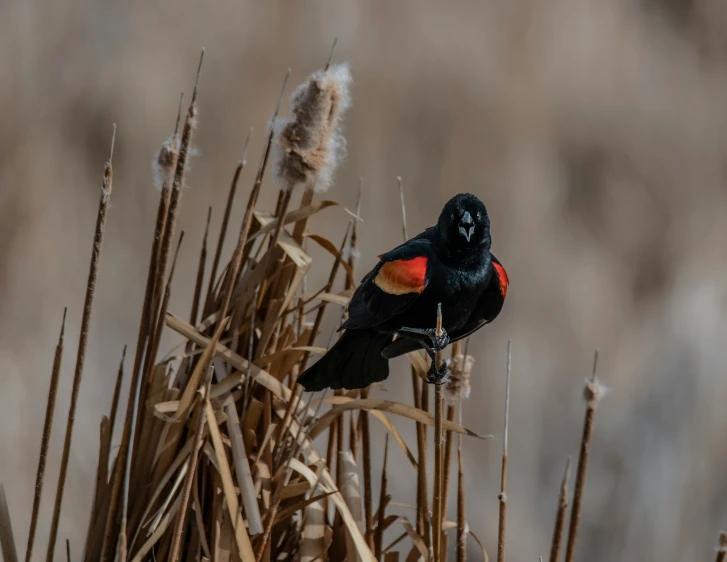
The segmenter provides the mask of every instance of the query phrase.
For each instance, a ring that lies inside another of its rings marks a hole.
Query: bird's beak
[[[460,225],[465,225],[459,227],[459,231],[465,238],[469,242],[473,232],[474,232],[473,220],[471,214],[466,210],[460,221]],[[470,228],[465,228],[465,226],[469,227]]]
[[[464,236],[467,241],[468,242],[469,242],[475,228],[474,226],[470,226],[469,229],[465,229],[464,227],[460,226],[459,228],[459,232]]]

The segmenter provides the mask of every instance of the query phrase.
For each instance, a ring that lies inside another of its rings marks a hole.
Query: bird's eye
[[[476,216],[477,220],[479,221],[481,218],[481,214],[479,211]]]

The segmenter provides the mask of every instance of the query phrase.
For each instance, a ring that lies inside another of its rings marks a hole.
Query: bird
[[[446,378],[446,364],[437,369],[433,355],[450,343],[467,337],[495,319],[501,312],[509,286],[508,273],[491,251],[490,220],[484,203],[477,196],[467,193],[460,193],[449,200],[444,206],[435,225],[390,251],[379,256],[379,261],[360,283],[348,304],[348,317],[338,330],[344,333],[333,346],[315,363],[298,376],[297,382],[309,393],[326,389],[360,389],[389,377],[389,359],[423,348],[433,361],[427,376],[430,383],[441,384]],[[444,330],[438,337],[434,328],[440,303]]]

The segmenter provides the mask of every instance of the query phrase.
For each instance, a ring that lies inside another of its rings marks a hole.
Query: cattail
[[[475,361],[474,356],[459,354],[451,359],[450,368],[450,375],[445,385],[448,399],[452,402],[456,402],[459,396],[465,399],[469,398],[471,389],[470,384],[470,377]]]
[[[159,150],[155,155],[152,164],[154,186],[158,191],[162,191],[164,184],[171,181],[169,181],[176,165],[179,148],[179,138],[176,133],[164,141]]]
[[[302,184],[319,191],[326,191],[331,184],[333,172],[338,162],[345,155],[345,139],[341,133],[340,126],[344,112],[350,106],[350,88],[352,80],[348,64],[343,62],[312,74],[307,81],[296,89],[291,98],[293,118],[288,120],[278,120],[273,123],[276,140],[275,145],[276,177],[281,184],[289,188]]]

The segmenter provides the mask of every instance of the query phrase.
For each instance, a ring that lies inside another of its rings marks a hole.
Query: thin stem
[[[37,523],[44,480],[44,476],[47,460],[47,454],[51,435],[62,361],[65,326],[67,311],[67,306],[64,310],[62,324],[53,362],[52,373],[45,416],[39,461],[36,477],[35,492],[25,561],[30,562],[32,554],[34,539],[37,527]]]
[[[573,562],[575,554],[575,547],[584,492],[588,461],[591,448],[595,411],[605,391],[596,378],[596,371],[598,356],[597,350],[594,356],[593,373],[592,378],[588,380],[584,389],[584,398],[587,404],[584,422],[579,456],[576,475],[575,488],[570,520],[565,559],[566,562]]]
[[[253,130],[251,126],[246,140],[242,156],[236,167],[229,191],[214,257],[210,273],[209,283],[204,311],[206,315],[210,313],[214,297],[214,288],[222,251],[226,237],[231,213],[237,189],[238,182],[242,171],[247,164],[246,157]]]
[[[90,265],[83,311],[72,391],[61,463],[59,473],[59,477],[48,545],[47,558],[48,562],[52,562],[56,543],[65,483],[66,479],[76,412],[85,362],[89,331],[104,235],[107,216],[113,184],[113,176],[112,159],[116,128],[114,123],[109,157],[104,166],[104,176],[96,224]]]
[[[443,520],[442,515],[442,479],[443,445],[442,423],[443,419],[443,384],[435,384],[435,404],[434,453],[435,457],[434,472],[433,517],[433,523],[432,527],[433,539],[429,546],[433,549],[435,562],[440,561],[441,551],[440,545],[441,541]],[[443,332],[443,326],[441,304],[438,304],[437,313],[436,333],[439,338]],[[435,367],[439,372],[443,363],[442,350],[438,350],[435,354]]]
[[[505,410],[504,433],[501,473],[501,487],[499,497],[499,515],[498,538],[498,554],[497,558],[498,562],[504,562],[505,558],[506,526],[506,518],[507,496],[506,490],[507,476],[508,444],[509,411],[510,393],[511,361],[511,341],[508,341],[507,374],[506,387]]]
[[[570,455],[567,459],[564,473],[561,484],[558,501],[558,506],[554,528],[549,561],[554,562],[558,561],[564,527],[567,513],[568,503],[568,493],[567,486],[570,474],[571,460]]]

